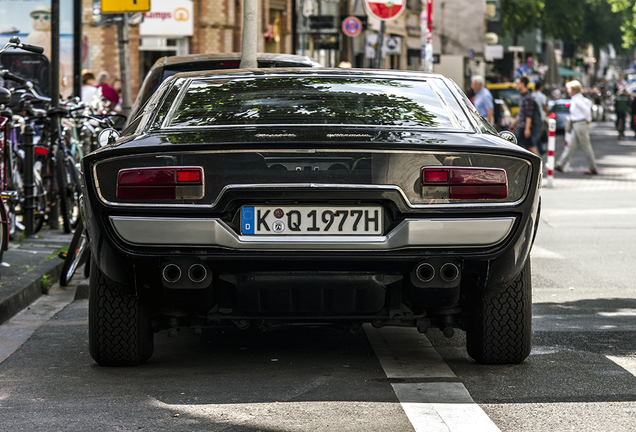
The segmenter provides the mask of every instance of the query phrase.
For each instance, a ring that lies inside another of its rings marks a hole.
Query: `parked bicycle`
[[[11,140],[11,127],[13,119],[12,112],[6,108],[12,102],[12,92],[0,86],[0,103],[4,115],[0,116],[0,144],[2,144],[0,162],[0,189],[2,192],[2,201],[0,204],[0,260],[1,262],[3,253],[8,249],[8,243],[10,232],[9,226],[13,224],[10,220],[5,203],[5,199],[15,201],[19,195],[20,189],[18,189],[19,184],[15,176],[13,152],[13,143]],[[36,53],[43,53],[43,48],[27,44],[23,44],[18,37],[12,37],[0,50],[0,56],[10,48],[16,49],[17,48]],[[11,216],[11,221],[16,221],[14,212]],[[9,72],[2,70],[4,79]],[[14,209],[12,206],[12,213]]]

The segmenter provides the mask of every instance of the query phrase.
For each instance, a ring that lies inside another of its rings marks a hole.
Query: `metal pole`
[[[51,5],[51,54],[50,65],[51,71],[50,75],[51,79],[50,87],[51,91],[51,107],[53,108],[59,105],[60,66],[59,46],[60,32],[60,0],[52,0]],[[53,119],[51,120],[55,123]]]
[[[129,74],[130,74],[129,35],[129,29],[128,25],[127,14],[122,14],[117,23],[118,37],[120,72],[120,78],[122,82],[122,113],[127,117],[130,113],[131,105],[131,84]]]
[[[33,141],[34,131],[32,126],[26,124],[23,135],[24,137],[24,142],[23,146],[25,154],[24,190],[25,201],[24,208],[25,237],[28,238],[33,235],[34,221],[34,196],[35,190],[33,164],[34,166],[34,146]]]
[[[73,26],[73,92],[74,96],[81,98],[81,51],[82,29],[81,13],[82,11],[82,0],[74,0],[73,21],[74,25]]]
[[[382,56],[384,35],[386,27],[386,23],[383,19],[381,22],[380,29],[378,36],[376,52],[375,65],[376,69],[380,69],[382,64]]]
[[[243,27],[242,50],[240,66],[242,68],[258,68],[257,57],[257,34],[258,4],[258,0],[244,0],[243,23]]]

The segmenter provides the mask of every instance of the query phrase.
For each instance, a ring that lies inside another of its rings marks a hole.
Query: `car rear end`
[[[464,100],[456,86],[438,76],[352,76],[335,71],[268,75],[268,84],[256,74],[239,79],[214,75],[211,79],[180,76],[150,103],[152,113],[139,122],[138,135],[87,157],[84,162],[87,201],[84,209],[96,263],[106,277],[148,301],[156,329],[230,324],[242,327],[283,323],[324,323],[392,325],[436,326],[449,333],[466,325],[471,304],[514,280],[527,261],[536,227],[539,203],[540,159],[496,136]],[[427,112],[413,119],[414,106],[399,112],[406,94],[426,103]],[[283,92],[287,83],[303,97],[273,98],[274,92]],[[201,106],[203,100],[215,100],[215,107],[235,106],[231,111]],[[395,87],[395,99],[388,101],[381,91],[386,86]],[[278,112],[276,119],[260,124],[265,112]],[[219,125],[237,118],[242,118],[242,127]],[[281,104],[292,99],[293,112],[281,110]],[[418,127],[391,127],[397,117],[401,125],[419,123]],[[232,82],[237,85],[229,94],[223,88]],[[390,120],[381,116],[397,106]],[[258,96],[243,96],[251,87]],[[253,109],[263,103],[258,116]]]

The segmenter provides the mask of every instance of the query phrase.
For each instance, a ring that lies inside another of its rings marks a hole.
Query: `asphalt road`
[[[593,138],[601,175],[590,178],[582,173],[587,167],[581,154],[574,158],[571,173],[557,173],[553,188],[544,188],[541,222],[532,257],[533,283],[533,351],[521,366],[478,366],[467,357],[462,332],[447,340],[436,330],[422,336],[411,329],[364,329],[355,333],[327,328],[288,328],[268,332],[206,331],[198,335],[186,329],[173,339],[163,333],[156,336],[155,356],[146,364],[135,368],[103,368],[95,365],[87,351],[87,300],[73,300],[73,288],[55,290],[0,327],[0,431],[28,430],[325,431],[636,431],[636,285],[633,281],[636,250],[636,139],[632,136],[619,143],[609,123],[594,127]],[[563,137],[559,135],[557,151],[560,155]]]

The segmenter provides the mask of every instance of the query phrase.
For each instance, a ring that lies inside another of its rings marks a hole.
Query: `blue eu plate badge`
[[[250,234],[254,234],[255,225],[254,214],[254,207],[242,207],[241,214],[241,220],[242,234],[245,235]]]

